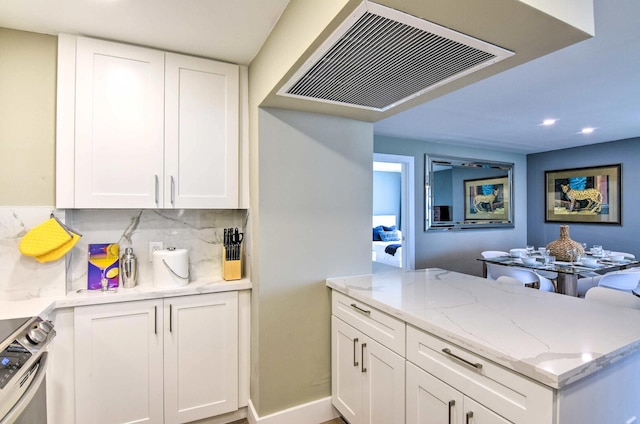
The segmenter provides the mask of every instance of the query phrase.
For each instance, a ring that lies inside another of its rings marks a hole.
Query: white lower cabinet
[[[404,423],[405,401],[404,397],[405,383],[405,362],[404,358],[366,334],[334,315],[332,319],[332,403],[350,424],[365,424]],[[370,321],[370,315],[365,312],[362,317]]]
[[[509,424],[510,422],[438,379],[410,363],[407,364],[406,409],[406,424]]]
[[[183,423],[238,410],[238,292],[219,293],[77,307],[74,312],[76,415],[76,423]]]

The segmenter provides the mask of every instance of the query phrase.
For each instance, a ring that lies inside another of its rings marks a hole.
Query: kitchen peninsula
[[[454,417],[453,422],[462,422],[463,417],[502,423],[632,423],[640,414],[637,397],[640,392],[640,311],[620,308],[518,286],[507,285],[477,277],[439,269],[396,271],[377,274],[327,279],[327,286],[332,289],[332,397],[334,405],[348,418],[364,414],[383,413],[407,423],[427,422],[424,414]],[[406,399],[398,399],[387,392],[389,402],[378,402],[385,387],[398,391],[400,379]],[[363,378],[362,400],[346,389],[355,378]]]

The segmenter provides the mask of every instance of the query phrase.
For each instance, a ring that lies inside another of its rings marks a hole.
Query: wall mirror
[[[513,164],[480,160],[431,155],[425,154],[425,231],[487,228],[498,227],[513,227],[513,186],[512,182]]]

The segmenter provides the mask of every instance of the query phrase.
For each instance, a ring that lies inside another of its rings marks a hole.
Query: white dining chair
[[[555,285],[551,279],[531,269],[515,267],[489,263],[485,263],[487,272],[486,278],[490,280],[496,280],[501,276],[511,276],[518,279],[519,277],[511,274],[513,271],[508,270],[523,270],[535,274],[539,285],[539,289],[543,291],[556,292],[556,288]],[[501,251],[484,251],[480,253],[485,259],[488,258],[506,256],[510,256],[509,252]]]
[[[503,275],[498,277],[495,281],[502,283],[510,284],[520,286],[524,286],[524,283],[520,280],[514,277],[510,276]]]
[[[627,308],[640,309],[640,298],[630,293],[603,287],[594,287],[586,291],[585,300],[605,303]]]
[[[507,257],[511,255],[507,252],[503,251],[497,251],[491,250],[493,251],[485,251],[481,252],[481,256],[486,259],[488,258],[503,257]],[[492,280],[496,280],[499,274],[494,277],[491,272],[497,265],[485,263],[487,271],[486,278]]]
[[[598,287],[602,287],[631,293],[631,291],[637,287],[640,281],[640,273],[637,271],[622,270],[624,271],[612,272],[603,275],[598,282]]]
[[[592,288],[598,286],[599,282],[603,276],[609,274],[607,273],[602,275],[586,277],[578,278],[577,283],[577,291],[578,297],[584,297],[587,291]],[[612,251],[610,255],[620,255],[628,259],[635,259],[635,255],[630,253],[624,252],[616,252]],[[633,267],[625,270],[617,271],[612,271],[612,273],[625,272],[635,272],[640,271],[640,267]]]
[[[492,250],[488,251],[485,251],[481,252],[482,257],[485,258],[492,258],[499,257],[510,256],[509,252],[503,251]]]
[[[538,287],[540,290],[545,291],[555,292],[555,287],[551,280],[545,278],[530,269],[487,263],[487,279],[498,281],[499,278],[503,276],[518,280],[522,285]]]

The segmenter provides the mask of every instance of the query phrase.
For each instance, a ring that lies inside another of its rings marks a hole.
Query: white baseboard
[[[251,400],[249,400],[247,421],[251,424],[319,424],[341,416],[331,403],[331,397],[327,397],[315,401],[300,405],[261,417],[259,417]]]

